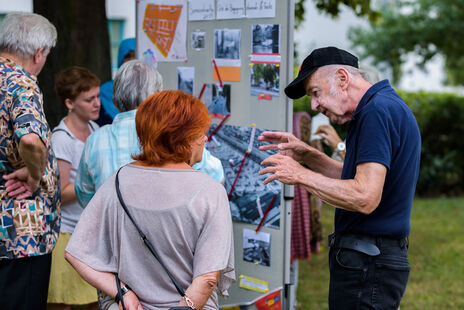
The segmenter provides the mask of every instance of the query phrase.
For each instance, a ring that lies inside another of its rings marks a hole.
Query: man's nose
[[[319,106],[319,104],[317,100],[313,98],[311,98],[311,109],[315,111],[317,111],[317,109]]]

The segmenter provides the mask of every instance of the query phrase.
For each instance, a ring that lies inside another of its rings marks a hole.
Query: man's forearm
[[[310,192],[332,206],[350,211],[359,212],[366,214],[373,212],[378,205],[380,201],[386,173],[386,169],[383,165],[375,163],[364,163],[358,166],[356,175],[354,179],[344,180],[336,180],[328,178],[320,174],[307,170],[303,173],[299,174],[299,184],[303,186]]]
[[[343,163],[337,161],[331,158],[324,153],[319,151],[315,148],[311,148],[311,150],[305,158],[304,162],[301,163],[304,164],[312,170],[316,172],[320,173],[327,177],[334,179],[340,179],[342,173]]]
[[[30,174],[34,179],[39,180],[42,176],[44,172],[46,163],[46,148],[39,136],[34,133],[30,133],[21,137],[19,145],[19,154],[26,166]]]

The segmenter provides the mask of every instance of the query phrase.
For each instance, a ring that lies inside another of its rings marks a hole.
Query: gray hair
[[[8,14],[4,20],[0,32],[0,51],[4,51],[18,56],[23,59],[27,59],[33,56],[40,48],[44,48],[43,54],[47,55],[51,48],[55,46],[57,38],[57,32],[55,26],[49,22],[46,18],[40,15],[32,13],[14,12]]]
[[[113,100],[115,106],[121,113],[135,109],[147,98],[152,94],[161,91],[163,87],[163,83],[162,78],[158,71],[149,64],[139,60],[132,60],[123,64],[118,70],[114,79]]]
[[[359,70],[363,78],[367,81],[372,84],[375,84],[380,81],[380,75],[377,69],[368,65],[362,64],[360,64],[360,68]]]
[[[327,65],[318,69],[325,72],[322,73],[327,77],[328,81],[332,83],[335,77],[335,73],[339,68],[343,68],[347,70],[349,74],[351,74],[355,78],[362,78],[368,82],[372,84],[376,83],[380,80],[379,75],[377,70],[371,67],[364,65],[360,65],[359,69],[351,66],[345,65]]]

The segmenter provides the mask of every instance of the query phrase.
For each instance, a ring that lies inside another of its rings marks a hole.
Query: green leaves
[[[367,16],[370,21],[375,22],[382,15],[377,11],[371,8],[371,0],[313,0],[317,8],[317,9],[327,14],[332,17],[337,17],[339,14],[343,5],[348,7],[352,9],[354,13],[358,16]],[[295,28],[298,28],[301,23],[304,19],[304,15],[305,11],[304,4],[306,0],[295,0]]]
[[[440,54],[444,56],[447,76],[447,83],[451,85],[464,85],[464,61],[462,56],[464,52],[464,44],[461,39],[464,35],[464,0],[426,0],[406,1],[396,0],[383,8],[382,17],[370,23],[371,29],[365,30],[358,27],[351,30],[349,36],[354,46],[358,48],[360,58],[372,57],[375,65],[386,63],[393,69],[393,82],[398,82],[401,76],[401,66],[405,60],[405,55],[410,52],[418,54],[422,59],[416,64],[421,67],[436,55]]]

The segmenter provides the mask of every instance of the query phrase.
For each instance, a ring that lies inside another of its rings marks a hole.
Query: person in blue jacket
[[[102,126],[107,124],[111,124],[114,118],[119,112],[113,103],[113,80],[109,80],[104,83],[100,86],[100,96],[101,106],[99,118],[96,121],[99,126]],[[135,59],[135,48],[136,42],[135,38],[129,38],[121,41],[118,51],[118,63],[117,61],[118,69],[125,62],[130,60]]]

